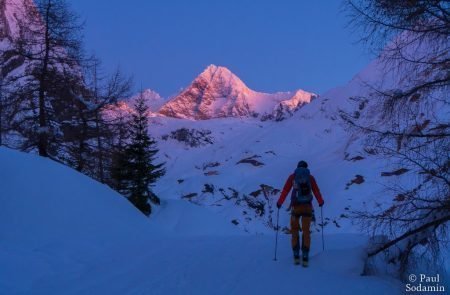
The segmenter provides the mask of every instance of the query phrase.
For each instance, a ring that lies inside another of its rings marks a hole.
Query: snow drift
[[[273,294],[279,292],[295,292],[299,290],[310,290],[310,294],[326,294],[339,290],[343,293],[398,294],[398,281],[388,281],[373,277],[361,277],[364,261],[365,238],[357,235],[327,235],[327,253],[321,253],[319,235],[314,235],[310,269],[302,269],[291,264],[291,252],[287,235],[281,235],[277,262],[273,262],[273,235],[240,235],[231,224],[225,223],[214,214],[183,201],[168,201],[155,211],[149,221],[122,197],[108,188],[68,168],[43,158],[6,149],[0,147],[0,160],[2,167],[0,174],[0,294],[233,294]]]
[[[40,281],[52,281],[54,276],[70,277],[72,272],[84,272],[93,261],[101,261],[111,259],[113,254],[121,255],[134,245],[152,244],[149,240],[159,240],[165,235],[179,234],[202,235],[211,234],[211,228],[216,228],[218,233],[225,234],[236,232],[232,226],[206,210],[188,203],[163,202],[164,212],[156,213],[151,221],[133,207],[126,199],[111,189],[71,169],[47,159],[30,154],[26,154],[0,147],[0,161],[2,168],[0,172],[0,275],[0,294],[31,293]],[[180,223],[179,216],[190,220],[189,227],[176,226]],[[203,223],[206,218],[209,223]]]

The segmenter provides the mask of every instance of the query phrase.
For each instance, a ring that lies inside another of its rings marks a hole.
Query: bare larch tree
[[[450,219],[450,103],[449,91],[450,79],[450,22],[450,1],[390,0],[345,0],[345,7],[350,16],[350,24],[357,32],[362,33],[361,41],[376,52],[386,78],[390,79],[384,88],[377,85],[367,85],[368,93],[357,99],[360,105],[370,105],[356,114],[342,111],[341,116],[352,130],[365,138],[366,149],[370,154],[388,160],[392,165],[409,172],[403,176],[409,180],[390,185],[388,190],[392,195],[392,200],[387,205],[355,212],[355,219],[374,236],[382,236],[386,238],[375,244],[368,254],[369,258],[384,253],[390,262],[397,263],[400,274],[407,270],[417,255],[426,255],[430,258],[438,257],[439,250],[448,240],[447,224]],[[369,122],[368,117],[377,119]]]

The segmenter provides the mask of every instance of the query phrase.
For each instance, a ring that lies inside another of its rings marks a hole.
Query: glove
[[[277,202],[276,206],[277,206],[278,209],[280,209],[282,205],[283,204],[281,204]]]
[[[324,201],[321,201],[323,202],[319,204],[319,207],[322,207],[324,205]]]

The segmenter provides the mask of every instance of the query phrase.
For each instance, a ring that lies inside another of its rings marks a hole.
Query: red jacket
[[[281,206],[292,188],[295,176],[295,174],[291,174],[288,178],[281,193],[279,200],[277,202],[278,205]],[[315,197],[320,205],[323,205],[324,201],[322,197],[321,193],[315,179],[311,174],[310,177],[311,188],[313,192]]]

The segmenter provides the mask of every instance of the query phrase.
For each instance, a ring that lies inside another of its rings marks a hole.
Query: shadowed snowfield
[[[321,252],[321,234],[313,234],[310,268],[305,269],[292,263],[289,236],[280,234],[278,261],[273,261],[274,234],[259,235],[245,234],[207,209],[182,201],[165,201],[149,221],[137,211],[122,197],[110,189],[68,168],[39,157],[1,148],[0,159],[3,168],[0,173],[0,233],[0,294],[268,294],[306,290],[312,294],[398,294],[402,284],[395,280],[362,276],[365,237],[353,234],[338,234],[326,235],[326,252]]]

